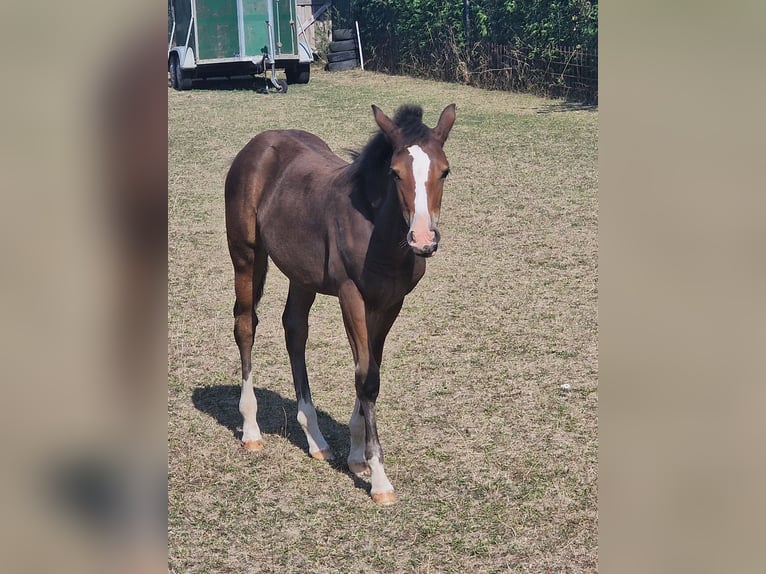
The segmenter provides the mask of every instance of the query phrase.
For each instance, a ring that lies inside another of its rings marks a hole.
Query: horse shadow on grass
[[[259,427],[263,434],[277,435],[288,440],[308,456],[308,444],[304,433],[297,421],[297,401],[286,398],[276,392],[266,389],[255,388],[255,393],[258,404],[257,418]],[[192,394],[192,401],[196,409],[210,416],[229,430],[237,441],[241,441],[242,433],[241,428],[242,418],[238,408],[241,389],[239,385],[218,385],[195,388]],[[365,490],[369,495],[370,484],[350,471],[345,461],[350,447],[350,442],[348,426],[337,421],[325,411],[316,408],[319,427],[337,459],[328,462],[334,469],[352,479],[356,487]]]

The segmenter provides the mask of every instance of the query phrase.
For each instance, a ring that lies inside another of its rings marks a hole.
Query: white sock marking
[[[312,403],[301,400],[298,403],[298,410],[297,419],[303,429],[306,436],[309,447],[309,452],[313,454],[320,451],[330,449],[319,429],[317,419],[315,408]]]
[[[384,470],[383,465],[377,457],[374,457],[368,461],[371,473],[370,479],[371,485],[371,494],[373,494],[384,492],[392,492],[395,490],[387,477]]]
[[[417,219],[425,218],[424,224],[428,230],[430,227],[430,217],[428,207],[428,196],[426,187],[426,183],[430,167],[430,158],[418,145],[414,145],[407,148],[409,153],[413,159],[412,167],[415,184],[415,211],[413,225],[414,226]]]
[[[257,402],[252,383],[252,373],[249,373],[246,379],[243,379],[242,384],[241,395],[239,403],[239,410],[243,417],[243,434],[242,441],[247,442],[252,441],[263,440],[257,422]]]

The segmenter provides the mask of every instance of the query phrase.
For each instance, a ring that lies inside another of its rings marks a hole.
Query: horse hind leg
[[[308,314],[316,296],[314,292],[301,288],[291,281],[287,300],[282,318],[285,335],[286,345],[290,361],[298,406],[297,419],[303,430],[307,440],[310,455],[314,458],[322,460],[332,460],[334,457],[318,426],[316,411],[311,396],[305,360],[305,351],[308,334]]]
[[[257,401],[254,392],[252,374],[252,349],[258,320],[256,310],[258,302],[262,295],[267,269],[268,258],[264,250],[245,245],[239,247],[232,245],[231,252],[235,270],[235,286],[236,300],[234,308],[235,325],[234,330],[235,339],[240,352],[242,379],[242,383],[239,410],[243,418],[242,446],[248,451],[258,451],[263,449],[263,440],[257,421]]]

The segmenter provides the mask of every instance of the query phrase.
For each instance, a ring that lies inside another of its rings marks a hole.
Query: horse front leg
[[[384,458],[377,431],[375,405],[380,385],[379,366],[372,352],[368,335],[367,317],[364,299],[353,282],[349,281],[341,287],[339,298],[345,326],[355,361],[355,386],[357,399],[350,423],[351,445],[348,462],[351,472],[365,472],[369,467],[371,487],[371,496],[374,502],[381,505],[392,504],[397,501],[397,497],[384,469]],[[364,458],[361,459],[361,440],[364,441]]]
[[[350,450],[348,458],[348,467],[356,475],[361,477],[370,475],[370,469],[365,455],[366,441],[365,420],[359,399],[357,398],[349,423],[350,437]],[[370,348],[372,357],[379,369],[382,363],[382,357],[385,340],[403,305],[403,299],[383,312],[371,313],[368,309],[365,315]]]

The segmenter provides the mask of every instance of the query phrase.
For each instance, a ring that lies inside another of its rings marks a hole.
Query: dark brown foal
[[[350,469],[359,475],[369,473],[373,501],[385,505],[396,501],[394,490],[384,471],[382,451],[377,432],[375,406],[380,386],[380,367],[385,340],[408,294],[425,273],[425,259],[435,254],[439,243],[438,223],[444,181],[449,171],[443,146],[455,120],[455,104],[445,107],[433,130],[422,123],[422,109],[403,105],[392,120],[375,106],[371,106],[379,130],[350,164],[335,155],[320,138],[300,130],[266,131],[253,138],[234,159],[226,180],[226,223],[229,248],[235,272],[235,338],[241,355],[242,387],[239,409],[244,418],[242,443],[247,450],[261,450],[264,444],[256,420],[257,404],[253,389],[251,354],[257,322],[256,308],[262,293],[269,257],[291,281],[282,319],[298,405],[298,419],[306,436],[311,456],[325,460],[334,457],[319,429],[311,395],[305,361],[309,311],[317,293],[338,296],[355,363],[356,402],[350,421],[350,450],[347,460]]]

